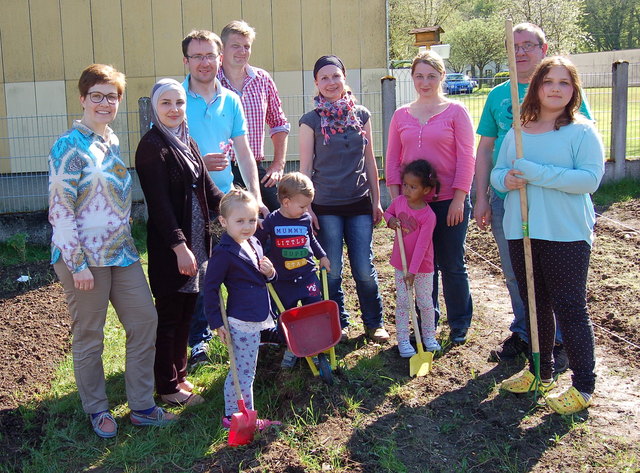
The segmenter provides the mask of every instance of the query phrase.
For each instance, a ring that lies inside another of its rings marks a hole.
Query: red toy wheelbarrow
[[[341,329],[338,305],[335,301],[328,300],[328,290],[326,270],[322,269],[321,273],[325,300],[285,310],[273,286],[269,284],[269,290],[280,312],[280,322],[283,335],[290,351],[299,358],[305,358],[314,376],[319,376],[329,385],[333,384],[333,378],[332,371],[336,369],[337,365],[334,347],[341,339]],[[318,366],[313,361],[313,356],[317,356]]]

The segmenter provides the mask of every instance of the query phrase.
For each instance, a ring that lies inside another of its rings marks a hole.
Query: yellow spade
[[[421,377],[427,375],[431,369],[433,360],[433,353],[424,351],[421,337],[420,328],[418,324],[417,315],[415,311],[415,302],[413,285],[407,285],[409,304],[409,310],[417,345],[417,354],[410,358],[410,376],[417,376]],[[398,243],[400,251],[404,275],[407,276],[408,270],[406,256],[403,240],[402,230],[399,225],[396,230]]]

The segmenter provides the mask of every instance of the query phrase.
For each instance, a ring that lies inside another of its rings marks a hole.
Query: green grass
[[[31,244],[27,243],[27,235],[24,233],[16,233],[4,242],[0,242],[0,265],[6,266],[29,262],[40,261],[48,259],[50,255],[50,249],[48,246]]]
[[[608,159],[610,154],[611,134],[611,88],[589,88],[585,91],[598,131],[602,134],[605,151],[605,155]],[[627,149],[626,155],[628,159],[640,159],[640,87],[629,87],[628,94]],[[452,99],[457,100],[465,104],[469,110],[475,127],[479,122],[489,89],[481,89],[469,95],[460,94],[451,96]],[[479,140],[478,135],[475,140]]]
[[[206,403],[187,409],[170,409],[181,416],[180,423],[163,429],[134,427],[129,423],[124,386],[124,331],[111,308],[105,329],[104,360],[108,394],[112,410],[119,424],[119,434],[115,440],[101,440],[93,434],[88,419],[82,412],[75,384],[71,355],[67,356],[57,369],[50,389],[15,411],[23,423],[23,430],[35,442],[22,444],[18,463],[0,465],[0,472],[48,473],[86,471],[139,473],[189,471],[201,460],[234,454],[224,450],[227,433],[220,428],[223,405],[222,386],[228,369],[226,348],[216,340],[211,343],[209,355],[213,363],[198,369],[189,377],[191,381],[205,390]],[[261,417],[277,418],[288,424],[277,434],[277,441],[289,445],[295,452],[307,471],[320,471],[328,464],[334,472],[348,472],[351,464],[344,460],[355,450],[371,459],[367,467],[381,471],[408,472],[403,452],[408,448],[393,431],[387,434],[366,451],[353,444],[319,445],[317,435],[327,417],[341,415],[349,418],[357,432],[362,432],[365,439],[377,432],[371,424],[372,400],[377,399],[401,406],[405,399],[414,396],[407,372],[392,378],[380,352],[367,350],[362,355],[357,349],[341,354],[341,374],[336,385],[329,387],[310,377],[308,367],[304,366],[279,379],[256,379],[255,402]],[[468,471],[472,462],[482,472],[482,465],[494,465],[497,471],[511,472],[520,471],[526,462],[515,454],[507,443],[494,443],[494,439],[487,438],[474,461],[463,457],[470,452],[461,447],[461,458],[451,459],[450,471]],[[421,410],[421,416],[433,417],[434,428],[441,437],[463,435],[468,423],[474,421],[456,409],[443,418],[436,410]],[[640,197],[639,181],[626,180],[616,184],[604,185],[594,196],[594,201],[601,205]],[[633,471],[639,460],[632,448],[599,459],[609,471]],[[548,427],[550,437],[562,441],[567,432],[581,432],[589,427],[580,419],[569,418]],[[144,225],[135,224],[133,230],[137,243],[144,242]],[[246,462],[257,463],[267,448],[244,456]],[[496,389],[497,381],[489,375],[485,398]],[[295,404],[289,399],[298,398],[301,392],[307,392],[308,403]],[[471,369],[470,382],[481,383],[483,377]],[[17,250],[0,245],[0,258]],[[0,430],[0,442],[5,434]],[[43,256],[48,259],[48,249]]]
[[[608,206],[616,202],[625,202],[640,197],[640,180],[636,179],[626,178],[622,180],[614,183],[609,183],[601,185],[599,189],[593,194],[593,202],[599,206]]]

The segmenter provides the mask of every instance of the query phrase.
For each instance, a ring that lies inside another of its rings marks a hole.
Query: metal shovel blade
[[[432,366],[433,358],[433,353],[424,351],[419,348],[418,353],[410,358],[410,376],[415,376],[422,377],[427,375],[430,371]]]
[[[239,411],[231,416],[231,423],[228,440],[228,445],[233,446],[237,446],[246,445],[252,442],[256,429],[257,415],[257,411],[247,409],[243,400],[237,400]]]

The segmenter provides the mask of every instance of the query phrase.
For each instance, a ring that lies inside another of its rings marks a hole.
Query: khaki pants
[[[72,347],[75,377],[83,408],[86,413],[96,413],[109,409],[105,386],[105,381],[102,360],[104,328],[109,300],[111,302],[126,333],[126,362],[125,375],[126,391],[129,408],[133,410],[143,410],[154,406],[155,402],[153,397],[154,379],[153,372],[157,316],[147,282],[139,261],[127,267],[90,267],[94,280],[94,289],[90,291],[83,291],[75,289],[72,275],[61,259],[54,264],[54,269],[63,285],[71,317],[73,338]]]

